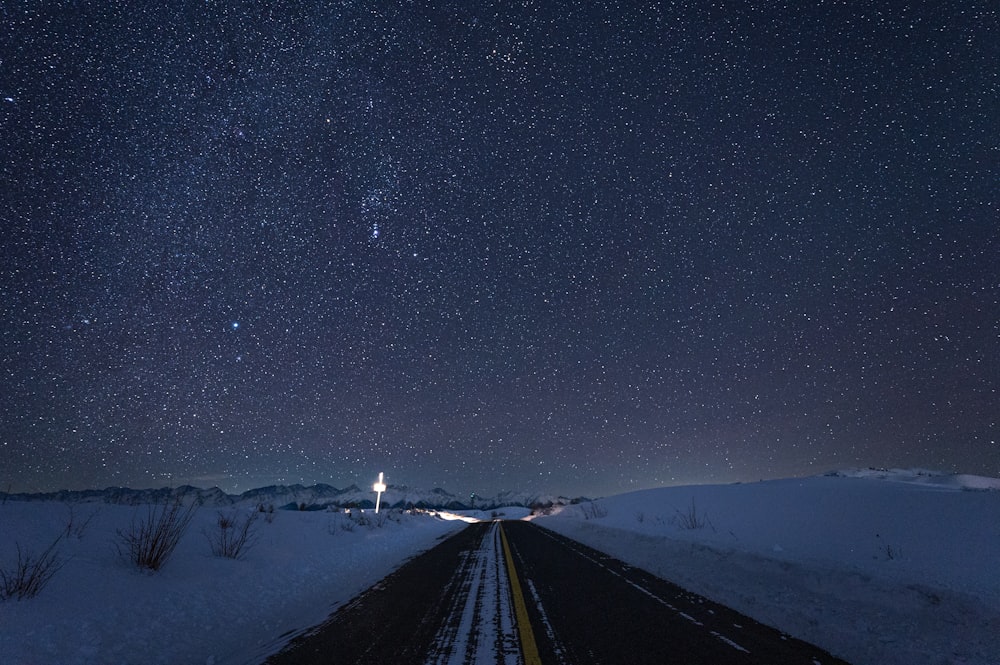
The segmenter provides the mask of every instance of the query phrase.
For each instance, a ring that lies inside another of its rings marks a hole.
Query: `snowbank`
[[[792,635],[817,644],[856,665],[969,663],[997,665],[1000,655],[1000,491],[968,491],[1000,487],[999,480],[968,476],[945,476],[928,472],[883,471],[840,473],[822,477],[719,486],[674,487],[631,493],[567,508],[552,516],[539,518],[536,522],[736,609]]]
[[[638,492],[563,508],[555,515],[537,518],[539,523],[823,647],[857,665],[1000,664],[1000,493],[999,480],[972,476],[947,476],[924,471],[881,470],[839,473],[823,477],[735,485],[676,487]],[[160,572],[147,575],[122,560],[116,551],[117,531],[146,515],[147,508],[85,503],[7,501],[0,506],[0,570],[11,570],[20,550],[41,553],[60,533],[59,556],[64,564],[41,594],[29,600],[0,602],[0,664],[57,664],[258,663],[299,631],[309,628],[419,552],[473,520],[500,517],[492,511],[464,511],[460,514],[399,515],[378,525],[358,525],[343,513],[277,511],[274,523],[257,522],[257,544],[239,561],[212,556],[205,532],[215,531],[218,512],[247,514],[252,505],[200,509],[174,555]],[[525,516],[526,509],[498,509],[507,520]]]
[[[438,539],[466,525],[426,515],[395,515],[380,526],[357,525],[342,513],[277,511],[273,522],[256,521],[257,542],[239,561],[212,556],[206,532],[217,530],[218,509],[201,507],[171,559],[158,573],[143,573],[120,558],[116,546],[118,529],[128,529],[133,519],[146,517],[147,507],[9,501],[0,506],[0,569],[9,569],[17,559],[17,550],[40,552],[59,534],[65,534],[72,510],[73,532],[59,543],[59,555],[64,564],[37,598],[0,602],[0,664],[210,663],[217,664],[257,662],[289,639],[289,634],[319,623],[332,611],[397,568],[405,560],[433,546]],[[245,512],[253,509],[245,505],[236,509]]]

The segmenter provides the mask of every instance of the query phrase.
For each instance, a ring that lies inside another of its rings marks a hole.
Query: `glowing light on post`
[[[373,491],[377,493],[377,498],[375,510],[376,514],[380,513],[379,512],[380,508],[381,494],[385,492],[387,488],[383,481],[384,481],[384,473],[380,472],[378,481],[373,485]]]

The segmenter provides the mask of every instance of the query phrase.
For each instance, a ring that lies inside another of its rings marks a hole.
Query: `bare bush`
[[[886,561],[891,561],[899,558],[901,554],[901,550],[898,546],[894,547],[892,544],[884,543],[880,550]],[[881,536],[876,533],[876,537],[881,543]]]
[[[400,522],[400,517],[396,511],[390,510],[383,510],[375,514],[373,521],[374,521],[373,526],[379,528],[384,527],[387,522]]]
[[[363,510],[359,510],[352,511],[349,515],[349,519],[359,526],[362,526],[370,528],[373,526],[373,519]]]
[[[695,530],[703,528],[710,523],[706,515],[699,513],[693,497],[690,508],[683,512],[675,508],[675,515],[671,521],[675,525],[682,529],[689,530]]]
[[[258,513],[263,514],[265,522],[269,524],[273,523],[276,515],[276,511],[273,503],[266,504],[266,506],[262,503],[257,506]]]
[[[93,510],[85,519],[80,519],[76,514],[73,504],[67,504],[69,512],[65,529],[65,535],[68,539],[71,535],[81,541],[87,528],[96,515],[100,512],[100,508]]]
[[[238,559],[251,548],[255,540],[254,525],[260,513],[256,511],[247,512],[242,517],[235,511],[229,515],[219,512],[216,523],[217,529],[204,532],[209,541],[212,553],[216,556],[234,559]]]
[[[580,503],[580,509],[585,519],[589,520],[592,519],[599,519],[607,516],[607,510],[603,506],[596,502]]]
[[[133,520],[128,530],[117,530],[119,540],[118,549],[120,555],[140,568],[152,571],[158,571],[170,556],[186,531],[196,511],[196,503],[185,508],[179,498],[171,502],[150,506],[144,519]]]
[[[55,574],[64,564],[58,552],[58,546],[64,536],[60,535],[41,554],[36,555],[29,551],[24,550],[17,544],[17,561],[11,569],[0,568],[0,600],[15,599],[20,600],[34,597],[44,588]]]

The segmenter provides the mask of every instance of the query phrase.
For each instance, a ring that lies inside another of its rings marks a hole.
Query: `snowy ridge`
[[[890,469],[868,468],[864,469],[845,470],[830,472],[827,476],[836,477],[846,477],[863,478],[940,487],[944,489],[977,490],[1000,490],[1000,479],[967,474],[950,474],[937,471],[922,469]]]
[[[122,487],[111,487],[103,489],[75,490],[64,490],[42,493],[10,493],[0,492],[0,501],[53,501],[65,503],[103,503],[119,505],[136,505],[152,503],[160,503],[179,498],[186,503],[191,502],[208,506],[227,506],[236,502],[236,498],[223,492],[219,488],[203,489],[185,485],[173,488],[169,487],[154,489],[134,489]]]
[[[138,505],[170,501],[179,499],[186,504],[194,503],[201,506],[222,507],[247,504],[254,506],[259,504],[272,505],[276,508],[294,508],[323,509],[330,506],[374,508],[374,492],[354,485],[341,489],[325,484],[306,486],[295,484],[290,486],[276,485],[249,490],[237,495],[226,494],[220,488],[202,489],[186,485],[174,488],[140,489],[113,487],[102,489],[73,491],[65,490],[47,493],[0,493],[0,501],[54,501],[66,503],[103,503],[119,505]],[[464,501],[444,489],[421,490],[401,485],[389,485],[382,499],[386,507],[464,510],[475,508],[486,510],[508,506],[543,507],[565,505],[583,500],[535,493],[505,491],[494,497],[476,497]]]

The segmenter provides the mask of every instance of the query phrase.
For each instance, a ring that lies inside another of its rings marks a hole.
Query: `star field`
[[[1000,476],[1000,179],[1000,45],[997,7],[989,2],[897,3],[525,2],[373,3],[128,2],[10,3],[0,17],[0,391],[0,485],[15,491],[191,484],[234,491],[275,483],[366,484],[383,470],[389,482],[490,494],[505,488],[596,495],[673,483],[746,481],[854,466],[913,466]]]

